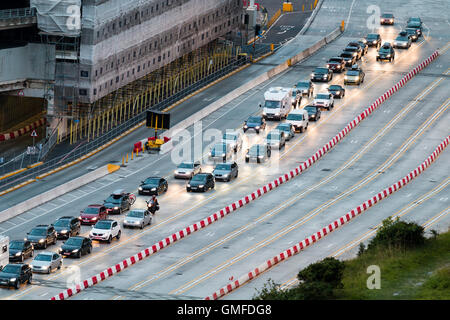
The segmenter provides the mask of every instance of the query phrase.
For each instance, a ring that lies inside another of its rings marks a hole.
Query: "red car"
[[[80,216],[78,219],[80,220],[81,224],[85,224],[92,225],[96,223],[97,223],[97,221],[106,219],[108,214],[105,206],[98,204],[93,204],[95,205],[90,205],[82,211],[80,212]]]

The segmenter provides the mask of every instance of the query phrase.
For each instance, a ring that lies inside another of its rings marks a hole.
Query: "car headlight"
[[[347,80],[349,78],[346,76],[344,76],[344,79]]]
[[[266,114],[266,112],[264,110],[263,113],[264,117]]]
[[[15,256],[19,256],[23,253],[19,252],[15,254]]]
[[[144,189],[141,187],[139,187],[138,190],[141,191]]]
[[[72,250],[72,253],[76,253],[80,250],[78,249],[74,249],[76,250]]]
[[[340,94],[340,90],[335,92],[337,93],[335,94]]]
[[[205,186],[203,185],[199,185],[199,188],[203,188]]]
[[[256,126],[255,129],[258,130],[260,129],[260,126]],[[278,114],[279,113],[275,114],[278,115]]]
[[[177,169],[176,171],[175,169],[174,174],[178,174],[179,173]]]
[[[223,177],[228,177],[230,175],[228,174],[224,174]]]
[[[390,22],[393,22],[395,20],[391,19],[390,18]]]
[[[98,219],[97,217],[93,217],[94,218],[90,219],[94,221]]]
[[[376,40],[372,42],[374,43],[372,44],[376,44]]]
[[[338,68],[341,68],[341,66],[339,65],[335,66]]]
[[[396,41],[395,40],[394,45],[398,45],[398,42]]]
[[[50,267],[46,266],[41,266],[42,269],[48,269]]]
[[[59,250],[58,248],[58,252],[61,253],[64,251],[60,248]]]
[[[244,128],[247,129],[249,127],[246,125],[244,125]]]
[[[330,66],[329,64],[326,65],[328,69]]]
[[[249,158],[249,155],[247,153],[245,157],[248,158]]]
[[[60,233],[64,234],[68,232],[68,230],[62,230]]]
[[[226,156],[226,154],[224,153],[222,153],[222,157]]]
[[[359,80],[359,76],[356,76],[355,80]]]
[[[187,187],[191,187],[191,185],[189,184],[187,184]]]
[[[311,73],[311,77],[314,77],[314,73]]]
[[[151,191],[156,191],[156,188],[152,188]]]
[[[315,114],[313,114],[310,116],[314,118],[315,116]]]
[[[18,279],[15,278],[12,278],[11,277],[10,282],[14,282]]]
[[[45,242],[45,239],[41,239],[40,238],[39,243],[41,243]]]
[[[118,210],[120,208],[116,206],[115,208],[114,206],[114,210]]]
[[[389,54],[387,55],[388,59],[391,55]]]
[[[258,158],[262,159],[264,156],[263,155],[259,155]]]

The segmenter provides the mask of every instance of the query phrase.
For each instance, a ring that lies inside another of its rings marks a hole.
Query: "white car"
[[[30,265],[32,272],[41,273],[45,273],[50,274],[53,270],[61,268],[62,264],[62,257],[58,254],[53,252],[45,251],[39,253],[33,260]]]
[[[273,129],[275,130],[270,131],[266,137],[264,142],[272,148],[275,148],[280,149],[285,146],[286,142],[284,132],[279,130]]]
[[[232,152],[233,152],[231,148],[228,144],[224,143],[218,143],[220,144],[215,144],[211,149],[209,153],[209,157],[212,161],[213,160],[219,159],[225,161],[232,156]]]
[[[235,153],[242,148],[242,144],[243,142],[241,134],[239,132],[235,131],[236,132],[228,132],[223,135],[222,142],[228,144],[230,147]]]
[[[120,225],[117,221],[110,219],[101,220],[96,223],[92,228],[89,234],[89,238],[92,240],[106,241],[111,244],[112,239],[115,238],[120,239],[121,234],[121,230]]]
[[[179,178],[190,179],[195,175],[198,173],[201,173],[202,169],[201,168],[200,162],[196,161],[197,162],[184,162],[180,163],[174,173],[174,178]]]
[[[332,94],[327,92],[325,93],[318,93],[315,97],[313,101],[313,105],[319,106],[328,110],[329,110],[334,107],[334,99]]]
[[[304,109],[295,109],[289,113],[286,119],[286,122],[292,124],[292,127],[293,125],[295,131],[299,131],[302,132],[308,129],[309,119],[308,112]]]

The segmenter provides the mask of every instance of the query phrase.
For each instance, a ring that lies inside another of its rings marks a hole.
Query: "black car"
[[[419,37],[422,35],[423,31],[423,30],[421,22],[413,20],[407,23],[407,28],[414,28],[416,31]]]
[[[420,17],[409,17],[407,21],[407,23],[414,22],[418,23],[418,24],[422,25],[422,21]]]
[[[381,45],[382,40],[380,35],[375,33],[371,33],[366,36],[367,44],[370,47],[375,47],[378,49]]]
[[[316,121],[320,119],[321,115],[321,109],[319,106],[309,105],[307,106],[304,107],[304,108],[308,113],[309,120],[314,121]]]
[[[305,95],[309,97],[313,96],[314,92],[314,86],[312,82],[310,81],[301,81],[297,83],[296,88],[298,90],[301,92],[302,96]]]
[[[327,67],[333,71],[333,72],[337,72],[341,73],[341,72],[345,71],[346,62],[345,61],[343,57],[333,57],[329,59],[327,63]]]
[[[23,262],[25,258],[33,257],[34,253],[34,248],[30,241],[20,240],[14,240],[10,242],[9,247],[9,262],[17,262],[15,261]]]
[[[129,210],[131,206],[129,199],[129,194],[124,192],[123,190],[118,190],[114,192],[105,200],[103,205],[106,207],[108,215],[109,214],[122,214],[122,212]]]
[[[0,273],[0,286],[15,287],[13,288],[19,289],[21,284],[26,283],[31,284],[32,280],[32,270],[28,264],[9,264],[4,267]]]
[[[53,225],[38,225],[29,232],[24,240],[29,240],[33,244],[34,248],[42,248],[46,249],[49,244],[57,244],[57,234],[55,229]]]
[[[367,41],[364,40],[366,39],[360,39],[362,40],[358,40],[357,43],[359,44],[362,49],[362,56],[363,56],[368,53],[368,48]]]
[[[356,56],[351,52],[343,51],[340,55],[345,61],[345,65],[350,67],[354,64],[356,63]]]
[[[406,28],[405,31],[410,37],[412,42],[416,42],[418,39],[419,35],[416,28]]]
[[[258,135],[261,130],[265,130],[266,124],[266,123],[263,117],[261,116],[250,116],[245,122],[243,128],[244,133],[248,130],[254,130]]]
[[[356,58],[356,60],[359,60],[361,57],[362,51],[360,47],[359,48],[354,46],[347,46],[344,50],[343,52],[349,52],[353,54]]]
[[[92,250],[92,240],[88,238],[79,236],[74,236],[76,237],[71,237],[66,241],[63,244],[59,250],[59,253],[64,257],[72,257],[74,256],[81,259],[81,255],[86,254],[90,254]]]
[[[345,88],[339,85],[332,85],[328,87],[328,92],[332,94],[334,98],[339,98],[339,99],[344,97],[345,95]]]
[[[358,41],[354,41],[349,43],[348,42],[347,47],[354,47],[358,49],[358,55],[360,59],[364,54],[364,50],[360,43]]]
[[[311,81],[322,81],[329,82],[333,77],[333,73],[330,69],[322,67],[317,67],[313,72],[311,75]]]
[[[381,15],[380,20],[380,24],[383,25],[394,25],[395,21],[394,15],[391,13],[385,13]]]
[[[390,43],[387,42],[383,44],[383,45],[379,50],[377,54],[376,61],[378,61],[389,60],[390,62],[394,60],[395,58],[395,52]]]
[[[72,236],[78,235],[80,233],[81,229],[81,223],[79,219],[75,217],[71,216],[64,216],[55,221],[54,226],[55,229],[57,233],[57,238],[60,239],[67,239]]]
[[[186,186],[186,188],[188,192],[193,191],[201,191],[205,192],[210,189],[214,189],[215,185],[215,181],[214,176],[210,173],[200,173],[195,175],[194,175],[190,180]]]
[[[228,181],[228,182],[233,178],[237,178],[238,176],[238,166],[236,162],[231,162],[227,163],[223,163],[217,164],[212,173],[213,174],[215,179],[218,180]]]
[[[138,193],[141,195],[147,194],[150,195],[159,195],[167,191],[168,189],[168,183],[166,179],[159,177],[150,177],[145,180],[141,182],[141,184],[138,189]]]

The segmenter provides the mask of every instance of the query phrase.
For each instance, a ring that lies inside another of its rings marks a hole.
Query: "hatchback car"
[[[174,172],[174,178],[190,179],[191,178],[202,171],[201,166],[199,161],[195,161],[197,162],[183,162],[179,164],[177,168]]]
[[[395,21],[394,15],[391,13],[385,13],[380,16],[380,24],[383,25],[394,25]]]
[[[286,123],[280,123],[276,128],[276,130],[278,130],[284,133],[286,141],[287,141],[291,140],[294,136],[295,134],[295,130],[294,126],[290,123],[284,122]]]
[[[356,64],[356,55],[352,52],[345,51],[340,54],[340,55],[345,61],[345,65],[348,66],[352,66],[355,62]]]
[[[367,44],[370,47],[376,47],[377,49],[381,46],[381,42],[382,42],[380,34],[372,33],[371,33],[366,36]]]
[[[238,176],[238,166],[236,162],[228,162],[230,163],[225,163],[217,164],[214,169],[212,173],[213,174],[216,181],[218,180],[227,181],[231,181],[231,179],[239,177]]]
[[[31,284],[32,280],[32,272],[30,266],[27,264],[7,264],[0,272],[0,286],[15,287],[13,288],[19,289],[21,284],[26,283]]]
[[[214,145],[211,149],[209,153],[209,159],[214,160],[221,160],[225,162],[227,159],[232,157],[232,153],[233,151],[229,145],[225,143],[219,143]]]
[[[328,82],[332,80],[333,76],[333,71],[327,68],[319,67],[318,67],[312,72],[311,77],[311,81],[323,81]]]
[[[376,61],[378,61],[389,60],[390,62],[394,61],[395,57],[395,52],[390,43],[386,42],[385,42],[381,48],[379,50],[377,54]]]
[[[222,138],[222,142],[228,144],[230,147],[235,153],[242,148],[242,144],[243,142],[242,137],[240,132],[236,131],[232,132],[228,132],[224,133]]]
[[[90,254],[92,251],[92,243],[91,239],[84,237],[78,236],[71,237],[66,241],[65,241],[59,250],[59,253],[64,257],[72,257],[81,258],[82,255],[86,254]]]
[[[33,257],[34,253],[34,248],[30,241],[20,240],[14,240],[9,243],[9,262],[23,262],[26,258]]]
[[[58,270],[61,268],[62,264],[62,259],[61,255],[58,254],[53,252],[46,251],[44,252],[40,252],[33,260],[30,265],[32,272],[41,273],[45,273],[50,274],[53,270],[58,269]]]
[[[113,238],[120,239],[121,235],[121,231],[120,224],[116,221],[111,219],[107,219],[97,222],[93,227],[89,234],[89,237],[91,240],[106,241],[111,244]]]
[[[121,214],[125,211],[129,210],[131,207],[130,199],[129,198],[129,194],[125,192],[126,191],[120,189],[115,191],[105,200],[103,205],[105,206],[108,214]]]
[[[139,187],[138,186],[138,191],[139,195],[159,195],[164,193],[167,192],[168,188],[168,183],[166,179],[159,177],[150,177],[142,181],[141,182],[141,183]]]
[[[152,221],[152,216],[148,210],[144,209],[132,209],[125,217],[123,223],[123,227],[126,228],[134,228],[138,227],[141,229],[148,225],[151,225]]]
[[[412,42],[416,42],[417,41],[419,36],[417,30],[414,28],[406,28],[405,31],[409,36],[410,37]]]
[[[338,72],[340,73],[344,71],[345,69],[345,65],[346,65],[345,61],[343,57],[333,57],[329,59],[326,66],[334,72]]]
[[[57,238],[60,239],[66,239],[70,237],[70,236],[74,236],[79,234],[81,230],[81,224],[79,219],[75,217],[71,216],[64,216],[55,221],[54,226],[55,229],[57,233]]]
[[[186,186],[186,189],[188,192],[193,191],[198,191],[205,192],[209,190],[210,189],[214,189],[215,185],[215,181],[214,176],[210,173],[199,173],[190,179],[190,180]]]
[[[359,85],[364,82],[365,74],[362,69],[361,69],[356,65],[351,68],[351,69],[347,71],[344,77],[344,85],[353,84]]]
[[[286,143],[284,132],[277,130],[271,130],[267,135],[264,142],[272,148],[275,148],[280,149],[284,147]]]
[[[302,96],[307,96],[309,97],[313,95],[314,93],[314,86],[311,81],[301,81],[297,83],[296,88],[298,90],[301,92]]]
[[[353,54],[357,60],[361,59],[362,53],[362,51],[358,44],[358,47],[354,46],[348,46],[345,48],[343,52],[349,52]]]
[[[328,92],[332,94],[334,98],[342,99],[345,95],[345,88],[344,88],[340,85],[330,85],[328,88]]]
[[[412,41],[411,37],[409,35],[406,31],[402,31],[396,38],[393,43],[393,46],[396,48],[401,48],[406,49],[410,48]]]
[[[330,110],[334,107],[334,101],[333,94],[332,94],[328,92],[324,92],[316,95],[314,99],[312,104],[316,106],[318,106],[325,109]]]
[[[357,41],[353,41],[349,43],[348,42],[347,47],[354,47],[358,49],[359,57],[360,59],[363,55],[364,57],[365,52],[364,47]]]
[[[57,236],[55,228],[51,225],[38,225],[29,232],[24,240],[29,241],[33,244],[34,248],[42,248],[46,249],[49,244],[57,244]]]
[[[316,121],[320,119],[321,115],[321,109],[319,106],[309,105],[304,107],[304,110],[306,110],[308,114],[309,120]]]
[[[107,218],[108,213],[106,208],[104,205],[96,204],[92,204],[87,207],[80,212],[79,220],[81,224],[86,225],[91,225],[96,223],[100,220],[103,220]]]
[[[257,164],[268,160],[271,156],[271,147],[265,144],[257,144],[252,146],[251,147],[251,148],[247,150],[247,154],[245,156],[245,160],[248,164],[251,160],[256,160]]]
[[[266,123],[263,117],[261,116],[251,116],[244,122],[243,129],[244,133],[249,130],[254,130],[258,135],[261,130],[265,130],[266,126]]]

